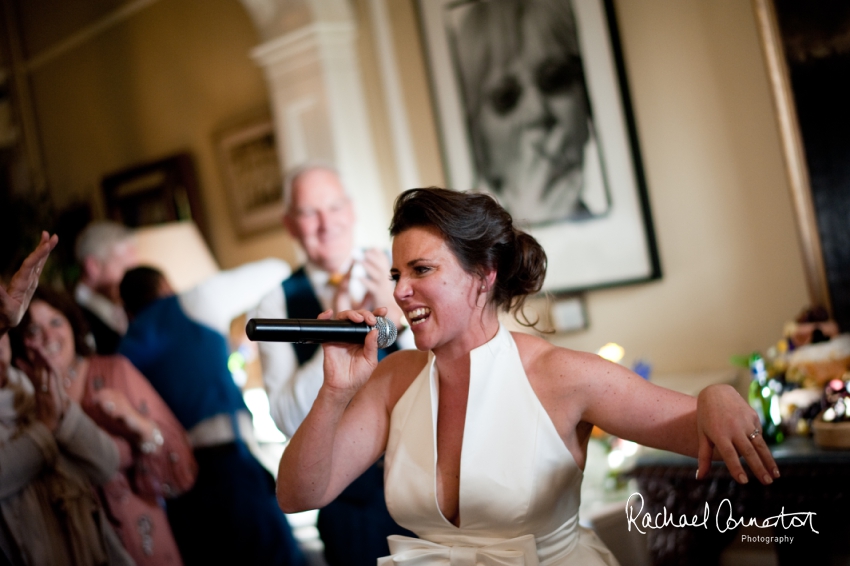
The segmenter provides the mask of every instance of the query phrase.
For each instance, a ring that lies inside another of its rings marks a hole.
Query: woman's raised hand
[[[769,484],[779,477],[779,470],[761,433],[761,425],[758,416],[735,389],[728,385],[712,385],[700,392],[697,404],[697,421],[699,445],[699,453],[697,479],[703,477],[710,467],[715,449],[725,462],[732,476],[740,483],[747,483],[747,476],[740,461],[741,456],[745,459],[750,469],[761,483]]]
[[[347,400],[351,399],[356,393],[368,380],[377,365],[377,331],[373,330],[367,335],[364,345],[355,344],[329,343],[323,345],[324,359],[324,385],[329,391]],[[375,326],[377,322],[376,317],[386,315],[386,308],[382,307],[372,312],[365,310],[352,310],[340,312],[337,316],[336,320],[350,320],[354,322],[364,322],[370,326]],[[333,317],[332,311],[328,310],[320,314],[318,318],[322,320],[327,320]]]
[[[70,401],[59,380],[59,373],[56,369],[48,360],[41,346],[29,346],[29,361],[18,360],[22,370],[27,374],[35,389],[36,409],[36,418],[43,423],[52,431],[56,431],[68,406]]]
[[[17,325],[20,321],[28,307],[34,292],[38,284],[39,277],[49,254],[59,241],[56,235],[51,236],[46,232],[42,232],[41,240],[36,248],[24,261],[19,269],[12,278],[7,289],[0,285],[0,334]]]

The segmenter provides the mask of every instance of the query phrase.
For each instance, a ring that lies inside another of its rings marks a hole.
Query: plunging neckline
[[[476,371],[481,364],[480,355],[484,349],[498,350],[502,340],[510,343],[514,349],[518,347],[507,329],[501,323],[497,332],[489,341],[469,351],[469,381],[466,408],[464,419],[464,432],[461,439],[461,449],[458,476],[458,498],[457,502],[458,524],[456,525],[446,517],[440,504],[438,487],[439,477],[438,461],[439,457],[437,435],[439,412],[440,377],[435,354],[431,352],[429,361],[430,369],[429,373],[432,413],[432,431],[434,458],[433,488],[436,508],[442,521],[454,530],[463,530],[464,526],[463,500],[465,459],[467,441],[473,435],[467,434],[470,430],[470,402],[485,384],[480,382],[484,376],[477,376],[484,370]],[[539,409],[546,416],[549,426],[559,439],[561,447],[568,458],[582,472],[569,448],[565,445],[549,415],[533,388],[523,367],[522,376]]]
[[[424,368],[395,405],[391,417],[385,462],[385,485],[387,506],[392,516],[399,524],[415,533],[420,539],[390,540],[392,556],[409,557],[408,550],[449,556],[456,547],[484,550],[507,542],[513,550],[523,546],[519,541],[531,539],[535,546],[526,557],[529,564],[560,566],[615,564],[613,559],[599,558],[606,552],[578,522],[582,473],[533,390],[521,362],[516,341],[502,326],[495,339],[470,352],[470,385],[461,451],[458,491],[458,526],[446,519],[437,499],[437,459],[436,428],[439,406],[438,373],[432,351]],[[537,561],[531,559],[536,549]]]
[[[449,527],[456,529],[461,529],[461,485],[465,436],[463,434],[461,438],[461,447],[458,470],[457,508],[458,524],[456,525],[446,517],[444,512],[440,504],[440,491],[439,486],[440,476],[438,464],[439,460],[438,442],[437,435],[439,412],[439,373],[436,367],[436,358],[434,358],[432,368],[433,375],[432,380],[433,429],[434,449],[434,490],[435,504],[441,518]],[[467,395],[467,405],[464,417],[464,431],[466,428],[466,419],[468,415],[469,399],[469,395]],[[471,380],[471,363],[470,365],[470,382]]]
[[[437,435],[438,427],[440,392],[440,377],[436,361],[436,355],[432,353],[430,378],[431,388],[434,456],[434,494],[436,507],[443,522],[451,528],[458,530],[463,529],[463,516],[461,502],[462,498],[464,458],[469,415],[469,403],[471,395],[474,371],[473,362],[473,353],[495,340],[501,332],[501,326],[492,339],[473,349],[468,353],[469,359],[469,374],[466,406],[464,413],[464,431],[461,437],[457,487],[457,508],[458,522],[457,526],[447,518],[440,504],[439,489],[440,474],[438,465],[439,459],[438,440]]]

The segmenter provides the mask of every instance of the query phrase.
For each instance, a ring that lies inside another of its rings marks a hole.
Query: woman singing
[[[324,506],[385,452],[386,503],[395,520],[421,538],[390,537],[391,556],[378,563],[401,563],[416,556],[417,564],[476,564],[558,565],[617,564],[615,559],[594,534],[578,525],[580,486],[593,424],[615,435],[648,446],[699,457],[699,475],[706,471],[714,451],[740,483],[748,480],[738,458],[743,456],[759,481],[768,484],[780,474],[759,431],[759,418],[731,386],[706,387],[698,399],[653,385],[623,367],[590,354],[557,347],[538,337],[510,332],[498,323],[500,308],[520,312],[527,295],[540,291],[546,271],[546,254],[532,237],[514,227],[510,215],[489,196],[438,189],[411,189],[397,198],[392,223],[394,297],[406,316],[419,351],[400,351],[377,363],[375,332],[361,345],[325,345],[324,383],[310,414],[293,437],[281,460],[277,495],[282,508],[288,512]],[[338,318],[373,324],[380,310],[339,312]]]

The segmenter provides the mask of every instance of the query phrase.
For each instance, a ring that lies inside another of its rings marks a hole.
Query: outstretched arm
[[[595,355],[554,348],[544,356],[550,374],[564,377],[554,381],[557,406],[573,406],[578,414],[566,412],[563,422],[573,426],[582,421],[592,423],[612,434],[645,445],[699,458],[698,477],[702,477],[709,467],[712,457],[724,460],[734,478],[741,483],[746,483],[747,477],[739,459],[743,457],[756,477],[763,483],[770,484],[779,472],[766,444],[760,435],[749,438],[754,429],[760,429],[758,417],[741,396],[729,385],[714,385],[707,388],[696,398],[657,386],[644,380],[624,367],[604,360]]]
[[[232,269],[220,272],[203,281],[193,288],[179,294],[179,301],[185,312],[189,317],[227,336],[233,319],[255,307],[266,294],[279,285],[281,281],[289,276],[290,271],[288,263],[278,259],[269,258],[248,263]]]
[[[625,401],[624,406],[613,403],[603,421],[614,420],[608,427],[601,427],[624,438],[633,439],[643,444],[673,451],[698,458],[697,478],[703,477],[711,465],[712,459],[722,459],[738,483],[747,483],[747,477],[739,458],[744,458],[755,476],[764,484],[770,484],[779,473],[768,447],[760,435],[750,440],[747,436],[755,429],[760,431],[759,418],[735,389],[728,385],[712,385],[703,390],[697,399],[653,385],[634,375],[627,381],[619,401]],[[628,416],[628,404],[633,408]],[[622,427],[628,421],[629,427]]]
[[[46,231],[42,233],[40,242],[33,252],[25,259],[20,268],[15,274],[7,288],[0,285],[0,335],[4,334],[19,323],[28,307],[33,294],[38,284],[39,277],[49,254],[58,243],[58,235],[50,236]]]

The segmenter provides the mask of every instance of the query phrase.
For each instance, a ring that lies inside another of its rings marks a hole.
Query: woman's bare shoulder
[[[513,337],[516,344],[524,367],[529,376],[533,375],[545,378],[559,378],[569,377],[578,378],[592,374],[603,360],[595,354],[570,349],[554,345],[540,337],[524,333],[512,332]]]

